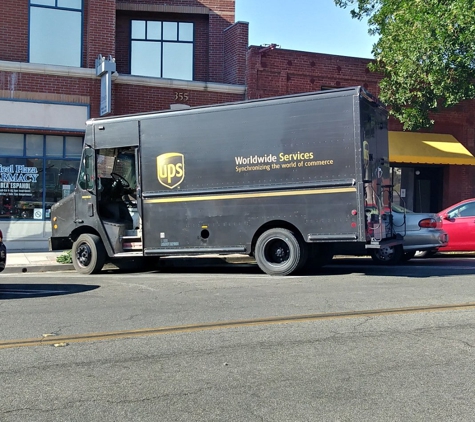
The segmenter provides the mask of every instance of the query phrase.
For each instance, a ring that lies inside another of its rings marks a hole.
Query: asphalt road
[[[341,421],[473,421],[475,397],[475,258],[413,260],[399,267],[376,267],[368,259],[340,260],[317,276],[271,277],[261,274],[255,266],[239,265],[217,268],[186,268],[157,273],[128,273],[113,271],[86,277],[73,273],[15,274],[0,278],[0,421]]]

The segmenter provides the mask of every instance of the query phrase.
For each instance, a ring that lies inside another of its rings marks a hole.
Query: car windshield
[[[400,205],[392,204],[392,211],[398,213],[412,213],[414,212],[401,206]]]

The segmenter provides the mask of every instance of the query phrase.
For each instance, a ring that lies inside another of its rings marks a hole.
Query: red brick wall
[[[135,86],[123,84],[115,84],[113,87],[113,100],[114,98],[113,110],[114,114],[118,115],[132,113],[155,111],[169,109],[171,104],[181,102],[175,99],[177,94],[182,94],[188,97],[186,104],[192,106],[240,101],[243,100],[243,95],[219,93],[215,93],[207,91],[195,91],[179,89],[173,89],[155,88],[147,86]]]
[[[130,55],[130,27],[128,21],[131,17],[160,19],[183,20],[195,22],[196,41],[195,46],[194,69],[195,80],[200,81],[225,82],[224,67],[225,29],[234,23],[235,9],[235,0],[188,0],[174,1],[171,5],[169,0],[103,0],[99,1],[85,0],[84,5],[83,50],[83,67],[95,68],[95,59],[101,54],[106,57],[111,55],[117,59],[118,72],[126,74],[130,73],[129,59]],[[0,60],[23,62],[28,62],[29,5],[27,1],[9,0],[0,0],[0,15],[2,21],[0,35]],[[202,14],[191,15],[183,14],[170,14],[147,12],[127,12],[119,11],[116,19],[116,4],[139,4],[200,7],[206,7],[210,9],[210,15]],[[245,62],[245,56],[238,59]]]
[[[115,58],[116,50],[115,41],[116,25],[115,14],[116,4],[115,0],[103,0],[99,1],[89,0],[84,1],[85,6],[84,13],[84,19],[85,25],[83,29],[83,67],[91,68],[95,68],[95,59],[101,54],[105,57],[111,55]]]
[[[357,58],[279,49],[266,49],[254,46],[248,50],[247,59],[248,64],[246,77],[247,85],[247,97],[250,99],[320,90],[324,87],[333,88],[353,86],[363,86],[375,96],[380,96],[379,83],[381,75],[370,72],[367,66],[370,60]],[[475,156],[475,100],[464,102],[453,108],[445,110],[435,116],[436,123],[432,132],[452,134]],[[446,167],[444,171],[443,206],[445,207],[466,198],[475,197],[475,166],[459,166],[454,165]],[[389,120],[389,130],[402,130],[402,125],[394,119]]]
[[[246,72],[246,58],[248,42],[248,24],[243,22],[237,22],[225,30],[224,45],[224,82],[234,84],[245,84]]]
[[[26,62],[28,55],[28,26],[29,4],[26,0],[22,1],[14,0],[0,0],[0,18],[1,22],[0,27],[0,60]]]
[[[196,38],[195,44],[194,73],[196,81],[224,82],[224,62],[225,30],[234,23],[234,0],[187,0],[175,1],[171,4],[169,0],[84,0],[83,56],[83,67],[95,68],[95,61],[100,53],[105,57],[111,55],[116,58],[118,73],[130,74],[130,22],[131,18],[146,19],[165,19],[194,22]],[[206,91],[193,91],[113,84],[113,114],[119,114],[166,109],[173,103],[180,102],[175,100],[177,94],[187,94],[188,99],[186,103],[192,106],[243,100],[243,95],[214,93]],[[99,116],[100,79],[62,77],[25,73],[0,72],[0,89],[45,94],[62,94],[70,96],[85,96],[91,99],[91,117]],[[0,0],[0,14],[2,21],[2,31],[0,31],[0,60],[26,62],[28,58],[28,27],[29,5],[26,0]],[[227,48],[233,60],[226,59],[228,79],[244,83],[245,59],[247,44],[247,25],[239,24],[229,30]],[[126,5],[138,4],[199,7],[201,12],[206,7],[210,9],[209,14],[204,13],[190,14],[116,10],[116,3]]]
[[[313,91],[319,91],[323,88],[335,88],[359,85],[363,86],[376,96],[379,94],[378,80],[376,76],[370,73],[367,67],[369,60],[347,57],[279,49],[271,49],[253,46],[248,51],[247,57],[248,67],[247,71],[248,93],[248,99],[261,98],[276,95],[283,95]]]

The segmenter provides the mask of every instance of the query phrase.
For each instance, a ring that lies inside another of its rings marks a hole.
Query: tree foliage
[[[370,66],[371,70],[382,74],[380,99],[389,106],[391,113],[403,123],[405,129],[414,130],[431,126],[434,122],[431,118],[441,109],[455,105],[463,100],[475,98],[475,0],[334,0],[336,5],[343,8],[350,8],[351,15],[357,19],[368,18],[369,33],[379,37],[372,51],[375,59]]]

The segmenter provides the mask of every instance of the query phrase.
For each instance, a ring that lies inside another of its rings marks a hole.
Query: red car
[[[456,251],[475,251],[475,198],[462,201],[447,208],[438,213],[442,220],[442,229],[449,234],[449,240],[447,246],[437,249],[441,252]]]

